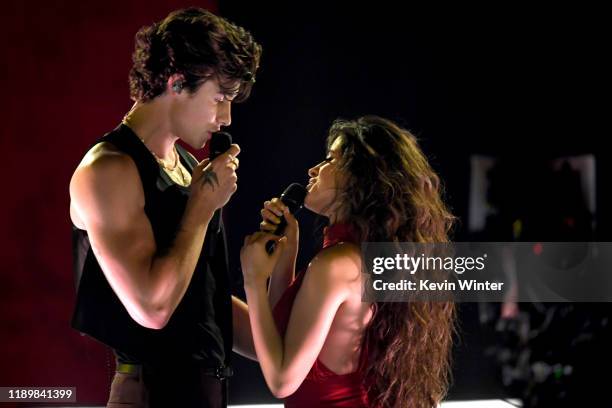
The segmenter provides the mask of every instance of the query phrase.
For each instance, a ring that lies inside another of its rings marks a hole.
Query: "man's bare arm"
[[[226,203],[236,187],[236,176],[223,154],[216,159],[214,165],[202,163],[194,170],[192,192],[173,246],[162,256],[158,255],[151,225],[144,211],[144,194],[137,169],[132,159],[122,153],[102,150],[88,154],[75,173],[70,186],[72,204],[88,233],[93,250],[109,283],[134,320],[145,327],[157,329],[164,327],[184,295],[196,266],[209,222],[215,209]],[[200,181],[205,170],[214,172],[219,181],[215,191]],[[232,153],[236,154],[240,150],[236,147]]]

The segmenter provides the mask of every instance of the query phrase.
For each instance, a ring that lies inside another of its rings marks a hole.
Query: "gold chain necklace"
[[[154,157],[156,160],[165,170],[170,171],[175,171],[179,163],[179,158],[178,153],[176,149],[177,148],[173,146],[174,160],[173,159],[174,163],[171,166],[167,164],[165,160],[160,158],[148,147],[143,139],[140,139],[141,141]]]
[[[138,136],[138,137],[143,144],[170,178],[176,183],[182,186],[189,186],[191,182],[191,174],[181,165],[179,155],[175,146],[173,146],[174,159],[174,163],[170,166],[162,159],[157,156],[156,153],[149,148],[143,139]],[[131,128],[129,122],[129,113],[123,117],[122,123],[126,126]]]

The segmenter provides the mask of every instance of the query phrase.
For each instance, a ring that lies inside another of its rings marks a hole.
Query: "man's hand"
[[[206,159],[199,163],[194,169],[192,174],[191,193],[190,199],[196,206],[200,206],[207,210],[212,212],[219,208],[223,207],[237,189],[237,179],[236,170],[238,166],[238,160],[236,157],[240,152],[240,147],[236,144],[232,144],[229,150],[212,161]]]

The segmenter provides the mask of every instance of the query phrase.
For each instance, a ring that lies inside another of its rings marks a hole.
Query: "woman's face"
[[[310,178],[307,188],[308,193],[305,199],[304,205],[310,210],[318,214],[326,216],[333,219],[338,206],[336,201],[339,191],[342,178],[339,169],[341,138],[337,137],[328,152],[327,158],[308,171]]]

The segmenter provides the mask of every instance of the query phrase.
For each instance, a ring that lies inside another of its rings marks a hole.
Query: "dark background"
[[[242,148],[238,190],[225,212],[238,293],[241,279],[236,260],[242,237],[258,228],[261,202],[279,194],[290,181],[307,182],[306,170],[324,157],[325,132],[335,118],[375,114],[395,120],[415,134],[445,184],[447,201],[461,221],[454,239],[466,240],[470,160],[472,153],[502,157],[519,171],[524,163],[567,155],[594,154],[597,162],[597,240],[610,240],[610,203],[607,180],[610,163],[603,117],[609,106],[608,30],[601,10],[556,6],[538,10],[530,6],[508,5],[496,8],[441,7],[426,10],[410,5],[401,8],[378,2],[362,6],[331,7],[330,3],[293,3],[287,9],[229,1],[213,2],[147,1],[83,3],[72,0],[61,2],[13,2],[6,5],[2,33],[2,125],[0,147],[3,153],[4,185],[1,203],[0,386],[78,386],[79,403],[105,403],[113,364],[106,348],[68,328],[74,294],[71,267],[68,180],[90,142],[115,127],[130,106],[127,77],[136,29],[164,17],[171,10],[190,5],[208,7],[251,31],[264,49],[262,65],[253,94],[246,103],[234,106],[231,133]],[[461,305],[461,337],[455,352],[455,381],[450,398],[498,397],[506,394],[490,361],[483,356],[488,338],[479,325],[476,305]],[[240,359],[231,388],[233,403],[269,398],[257,366]],[[305,211],[301,216],[303,250],[299,263],[304,266],[316,247],[321,223]]]

